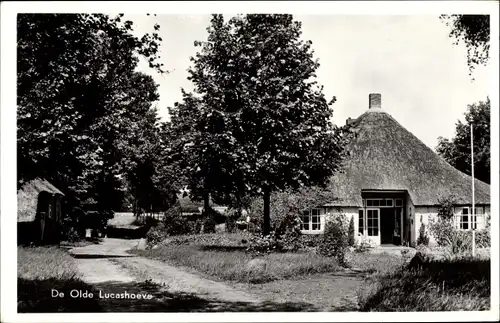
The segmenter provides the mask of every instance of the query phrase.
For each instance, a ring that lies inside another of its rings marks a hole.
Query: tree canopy
[[[467,62],[471,74],[473,70],[478,64],[486,65],[489,59],[490,35],[490,15],[471,15],[455,14],[453,15],[441,15],[440,17],[451,29],[449,36],[455,40],[454,44],[457,44],[463,41],[467,50]]]
[[[469,105],[465,114],[465,124],[459,120],[456,124],[455,136],[450,139],[439,137],[439,141],[436,150],[446,161],[459,170],[466,174],[471,175],[471,141],[470,126],[473,125],[474,151],[474,165],[475,177],[480,180],[489,184],[491,179],[490,174],[490,101],[488,97],[486,100]]]
[[[185,173],[191,180],[192,194],[197,195],[196,185],[201,185],[206,193],[237,200],[245,196],[260,196],[264,198],[264,233],[269,233],[269,200],[271,192],[298,188],[315,184],[325,184],[330,175],[335,171],[340,153],[338,133],[331,122],[332,112],[329,106],[336,100],[327,101],[320,87],[315,80],[319,62],[313,58],[312,43],[301,39],[301,23],[293,20],[291,15],[258,15],[239,15],[226,21],[221,15],[213,15],[208,31],[208,40],[194,42],[202,49],[192,60],[194,65],[190,70],[190,79],[195,85],[194,93],[184,93],[184,102],[175,107],[172,120],[173,127],[179,129],[189,129],[179,145],[190,173]]]
[[[165,73],[159,60],[159,47],[161,40],[157,32],[161,26],[155,24],[153,33],[138,38],[132,35],[132,21],[122,21],[122,13],[114,18],[101,14],[19,14],[17,22],[18,44],[17,48],[18,130],[18,174],[19,184],[36,177],[45,177],[65,192],[67,205],[66,213],[70,214],[76,210],[84,208],[99,211],[103,216],[103,222],[120,206],[123,198],[126,176],[133,171],[129,163],[125,163],[125,153],[130,154],[130,137],[138,134],[149,143],[157,139],[147,140],[149,129],[155,128],[155,112],[151,110],[153,102],[158,100],[157,86],[151,76],[136,72],[139,56],[144,56],[152,67],[161,73]],[[143,147],[134,151],[136,158],[141,158]]]

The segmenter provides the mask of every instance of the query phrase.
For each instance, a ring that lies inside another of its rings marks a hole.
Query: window
[[[365,206],[365,202],[367,207],[393,207],[394,205],[394,201],[393,199],[369,198],[371,199],[366,199],[366,202],[364,199],[364,204]]]
[[[358,213],[358,232],[363,235],[364,235],[364,214],[363,210],[359,210]]]
[[[308,231],[320,231],[321,229],[321,210],[319,209],[313,209],[309,211],[306,211],[301,217],[301,230]]]
[[[396,207],[400,207],[403,206],[402,199],[396,199],[395,201],[395,205]]]
[[[460,224],[460,229],[467,230],[469,229],[469,209],[467,208],[462,208],[462,211],[460,217],[459,226]]]
[[[367,210],[367,226],[368,236],[378,236],[378,210]]]
[[[460,214],[458,216],[459,228],[463,230],[476,229],[477,229],[478,216],[480,218],[483,216],[484,212],[484,208],[482,207],[475,207],[474,210],[474,215],[472,215],[471,208],[469,207],[463,207],[461,210]]]

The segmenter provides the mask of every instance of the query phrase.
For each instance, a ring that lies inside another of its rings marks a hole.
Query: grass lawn
[[[91,287],[79,279],[75,262],[73,258],[62,249],[55,247],[18,247],[18,312],[22,313],[33,312],[88,312],[97,311],[99,307],[96,299],[74,298],[69,297],[70,291],[74,289],[91,291]],[[52,290],[56,290],[64,293],[65,298],[52,297]]]
[[[435,260],[428,263],[421,269],[401,269],[391,273],[383,273],[375,275],[367,280],[358,293],[359,302],[362,311],[454,311],[465,310],[469,311],[490,310],[490,259],[470,258],[458,258],[451,260]]]
[[[250,283],[261,283],[313,274],[340,271],[340,267],[334,259],[326,258],[309,252],[287,253],[274,253],[255,258],[249,254],[245,253],[245,240],[249,237],[239,234],[219,234],[176,237],[168,243],[161,244],[157,249],[136,251],[139,255],[168,262],[177,265],[189,267],[196,270],[209,277],[227,281]]]

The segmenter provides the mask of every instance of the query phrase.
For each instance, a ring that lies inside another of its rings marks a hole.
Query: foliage
[[[310,186],[312,187],[304,187],[295,191],[290,189],[280,192],[274,192],[271,196],[270,200],[271,228],[281,234],[287,230],[293,230],[298,226],[300,217],[304,211],[308,211],[313,208],[331,202],[332,198],[335,194],[330,187]],[[263,199],[254,199],[250,204],[248,211],[251,218],[262,218],[263,210]]]
[[[163,222],[165,232],[168,236],[179,235],[187,234],[192,232],[193,226],[189,222],[187,218],[182,215],[181,208],[180,204],[177,202],[174,206],[167,210],[164,215]]]
[[[145,238],[146,242],[148,248],[152,248],[153,246],[157,245],[161,242],[166,239],[168,235],[164,225],[165,224],[161,223],[156,226],[150,228],[146,234]]]
[[[252,196],[264,197],[264,210],[263,233],[268,234],[270,229],[268,203],[270,193],[288,188],[298,188],[316,183],[323,184],[336,167],[339,150],[337,143],[338,136],[330,119],[332,112],[322,92],[314,80],[319,63],[313,59],[311,43],[300,40],[301,24],[293,20],[291,15],[238,15],[225,22],[221,15],[214,15],[208,30],[209,35],[207,41],[194,43],[202,49],[192,60],[195,65],[189,70],[190,78],[195,86],[195,94],[184,93],[183,103],[177,105],[172,114],[172,120],[179,132],[185,134],[176,145],[176,153],[195,157],[187,160],[185,169],[193,195],[206,195],[209,190],[214,197],[240,204],[243,197]]]
[[[470,72],[479,64],[486,65],[489,59],[490,37],[490,15],[484,15],[454,14],[452,15],[441,15],[440,18],[445,22],[447,26],[451,26],[449,37],[455,40],[454,44],[456,45],[462,41],[464,42],[467,50],[467,62]]]
[[[237,231],[237,226],[236,221],[241,218],[241,211],[236,209],[232,209],[227,210],[226,214],[226,218],[225,227],[226,231],[230,233],[233,233]]]
[[[361,311],[402,311],[406,312],[425,311],[431,311],[490,310],[490,261],[472,258],[455,258],[450,260],[431,260],[422,270],[413,270],[401,269],[395,272],[376,276],[366,281],[364,285],[358,292],[358,298]]]
[[[151,77],[135,71],[139,56],[145,57],[153,68],[163,73],[158,53],[161,39],[158,35],[159,25],[154,26],[155,31],[140,38],[132,36],[132,21],[121,21],[122,13],[114,18],[101,14],[19,14],[17,21],[17,101],[17,152],[19,185],[35,177],[46,178],[65,193],[63,213],[74,219],[77,209],[97,211],[103,217],[102,224],[122,205],[127,167],[124,158],[127,136],[134,128],[151,128],[151,123],[139,122],[156,113],[151,111],[151,104],[158,99],[157,86]]]
[[[476,246],[480,248],[486,248],[491,247],[491,233],[489,229],[482,229],[484,230],[480,230],[476,231],[476,236],[475,234],[476,242]]]
[[[421,245],[428,246],[429,244],[429,237],[427,232],[425,223],[422,222],[419,229],[419,235],[417,239],[417,245]]]
[[[458,120],[456,124],[455,136],[451,139],[440,137],[438,139],[438,144],[436,150],[446,161],[459,170],[467,175],[471,175],[471,141],[470,126],[473,125],[474,149],[474,174],[477,179],[489,184],[491,179],[490,168],[490,102],[489,97],[484,101],[469,105],[465,114],[465,124]]]
[[[328,257],[335,257],[340,265],[346,266],[346,253],[348,246],[348,236],[346,219],[345,215],[340,213],[341,214],[327,215],[326,216],[329,220],[326,224],[323,235],[321,243],[319,246],[319,251],[321,255]]]
[[[276,238],[273,231],[271,234],[266,236],[260,235],[255,235],[251,236],[248,242],[248,246],[246,250],[249,253],[255,256],[267,254],[274,252],[281,252],[283,248],[282,240]]]
[[[350,219],[348,231],[348,245],[352,247],[353,246],[355,245],[355,232],[354,221],[354,217],[351,217]]]
[[[453,233],[456,229],[454,227],[452,219],[448,219],[444,217],[438,217],[438,220],[430,219],[429,224],[429,232],[434,238],[438,246],[446,246]]]
[[[450,196],[440,197],[438,199],[438,217],[445,220],[452,220],[454,216],[454,208],[456,201],[456,196],[452,195],[448,195]]]

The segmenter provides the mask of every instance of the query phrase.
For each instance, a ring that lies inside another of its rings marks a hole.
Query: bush
[[[488,229],[484,229],[476,232],[476,244],[477,246],[482,248],[486,248],[491,246],[491,239],[490,230]]]
[[[354,221],[354,217],[351,217],[349,224],[348,235],[348,245],[350,246],[354,246],[355,244],[355,232]]]
[[[283,245],[281,241],[277,239],[273,231],[270,235],[264,236],[258,235],[254,235],[250,237],[248,242],[248,246],[246,250],[249,253],[255,255],[253,256],[258,256],[271,253],[272,252],[279,252],[283,250]]]
[[[327,222],[321,242],[319,246],[319,251],[321,255],[328,257],[335,257],[340,265],[347,266],[345,257],[348,245],[348,236],[346,228],[346,220],[344,214],[339,214],[334,216],[331,220]],[[328,218],[328,214],[326,217]]]
[[[447,240],[447,246],[449,251],[454,255],[466,254],[472,250],[472,236],[471,232],[467,231],[463,231],[455,230]]]
[[[206,212],[204,212],[202,213],[203,221],[203,233],[215,233],[216,231],[215,226],[216,228],[216,222],[214,218],[214,216],[216,215],[212,214],[207,215]],[[209,210],[209,212],[212,212],[212,210]]]
[[[436,220],[430,218],[429,225],[429,230],[432,235],[439,246],[446,246],[448,242],[451,238],[453,234],[456,230],[453,225],[452,220],[447,218],[440,217]]]
[[[301,249],[312,248],[317,248],[320,244],[323,236],[314,234],[314,235],[305,234],[301,234],[299,241],[301,248]]]
[[[232,233],[236,232],[237,230],[236,220],[239,218],[240,218],[240,213],[238,210],[234,209],[229,209],[226,214],[226,217],[225,228],[227,232]]]
[[[165,212],[163,222],[163,227],[167,235],[171,236],[174,235],[178,235],[187,234],[192,232],[192,226],[186,218],[182,216],[181,207],[179,202],[175,202],[177,203]]]
[[[429,244],[429,237],[426,231],[426,225],[423,223],[422,222],[419,231],[419,235],[417,241],[417,245],[423,245],[428,246]]]
[[[165,239],[168,235],[164,224],[160,222],[160,224],[154,227],[151,227],[146,234],[146,244],[148,248],[152,248],[154,246],[158,244]]]

